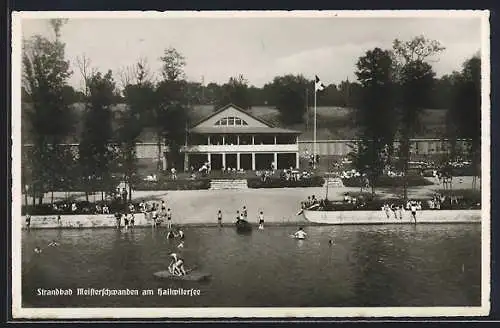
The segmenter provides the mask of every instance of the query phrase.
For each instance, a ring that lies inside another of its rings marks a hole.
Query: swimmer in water
[[[293,234],[293,237],[297,239],[305,239],[307,235],[308,234],[304,232],[302,227],[300,227],[298,231]]]
[[[170,231],[168,231],[166,238],[169,239],[174,238],[175,236],[175,235],[171,229]]]
[[[180,228],[178,231],[178,236],[180,240],[184,240],[184,234],[182,230]]]
[[[184,241],[181,241],[177,247],[177,248],[181,249],[179,248],[184,248]]]
[[[42,251],[40,247],[35,247],[34,252],[38,254],[40,254]]]
[[[53,240],[47,245],[50,247],[55,247],[59,246],[59,242],[58,244],[55,240]]]
[[[329,243],[329,246],[332,246],[333,244],[333,240],[330,239],[328,243]]]

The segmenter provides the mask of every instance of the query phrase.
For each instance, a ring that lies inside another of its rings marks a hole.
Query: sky
[[[74,72],[69,83],[78,89],[81,85],[81,77],[76,65],[76,58],[84,54],[90,58],[92,67],[104,72],[111,68],[115,74],[115,79],[119,80],[117,72],[137,62],[138,58],[145,58],[152,71],[159,75],[161,64],[159,59],[167,47],[174,47],[186,57],[185,73],[188,80],[206,83],[215,82],[221,84],[227,82],[231,76],[242,74],[251,84],[260,87],[269,82],[276,76],[287,74],[302,74],[311,80],[317,74],[324,84],[339,83],[344,79],[355,80],[355,63],[367,51],[377,47],[389,50],[394,39],[409,40],[418,35],[437,40],[446,48],[438,57],[432,59],[431,63],[438,77],[460,69],[463,62],[481,50],[481,19],[477,17],[427,17],[423,18],[373,17],[262,17],[232,18],[227,16],[208,18],[72,18],[62,27],[61,38],[66,44],[66,55]],[[50,38],[54,36],[47,19],[23,18],[21,22],[23,39],[39,34]]]

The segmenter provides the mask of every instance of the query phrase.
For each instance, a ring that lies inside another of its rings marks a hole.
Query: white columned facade
[[[274,136],[274,144],[277,144],[277,138],[278,137]]]
[[[252,145],[255,145],[254,135],[252,135]]]
[[[239,170],[240,168],[240,153],[237,153],[236,156],[237,163],[236,166],[237,166],[236,169]]]
[[[225,145],[225,137],[223,134],[222,139],[222,145]]]
[[[208,163],[211,163],[211,153],[207,153],[207,159]]]
[[[252,152],[251,154],[252,164],[252,171],[255,171],[256,169],[255,153]]]
[[[211,145],[210,135],[206,138],[208,138],[208,145]]]
[[[237,145],[240,145],[240,137],[241,136],[237,135]]]
[[[224,153],[222,153],[222,167],[225,168],[226,168],[226,154]]]
[[[274,154],[274,166],[275,164],[274,169],[277,170],[278,168],[278,159],[276,151]]]
[[[296,169],[299,169],[299,164],[300,158],[298,150],[296,153]]]

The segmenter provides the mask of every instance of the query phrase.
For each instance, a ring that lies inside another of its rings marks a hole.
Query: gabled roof
[[[191,128],[194,128],[204,122],[227,109],[231,107],[244,114],[245,115],[247,115],[256,120],[271,128],[275,127],[270,123],[262,119],[251,114],[247,111],[246,111],[242,108],[232,103],[229,103],[211,114],[201,119],[191,126]]]

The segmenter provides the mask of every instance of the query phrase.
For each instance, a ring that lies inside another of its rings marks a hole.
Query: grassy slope
[[[356,135],[357,129],[353,119],[353,109],[334,107],[317,107],[317,137],[319,140],[332,139],[353,139]],[[296,130],[303,131],[303,133],[300,137],[301,140],[313,140],[313,110],[311,107],[308,118],[306,115],[305,123],[288,126],[281,124],[279,117],[279,112],[273,107],[255,106],[249,110],[250,114],[257,116],[275,125]],[[435,138],[444,137],[445,129],[445,110],[425,110],[421,117],[422,124],[423,128],[417,137]],[[189,113],[190,123],[194,124],[205,117],[213,113],[213,105],[203,105],[194,107]],[[72,105],[76,115],[76,124],[74,133],[72,137],[68,139],[68,142],[74,143],[78,142],[78,137],[82,132],[82,126],[84,110],[82,104]],[[22,115],[22,120],[23,142],[29,142],[29,126],[26,117],[27,106],[23,106]],[[155,142],[155,136],[151,129],[146,129],[141,137],[141,142]],[[119,104],[114,112],[118,112],[123,109],[123,104]],[[115,121],[114,130],[118,127]]]

